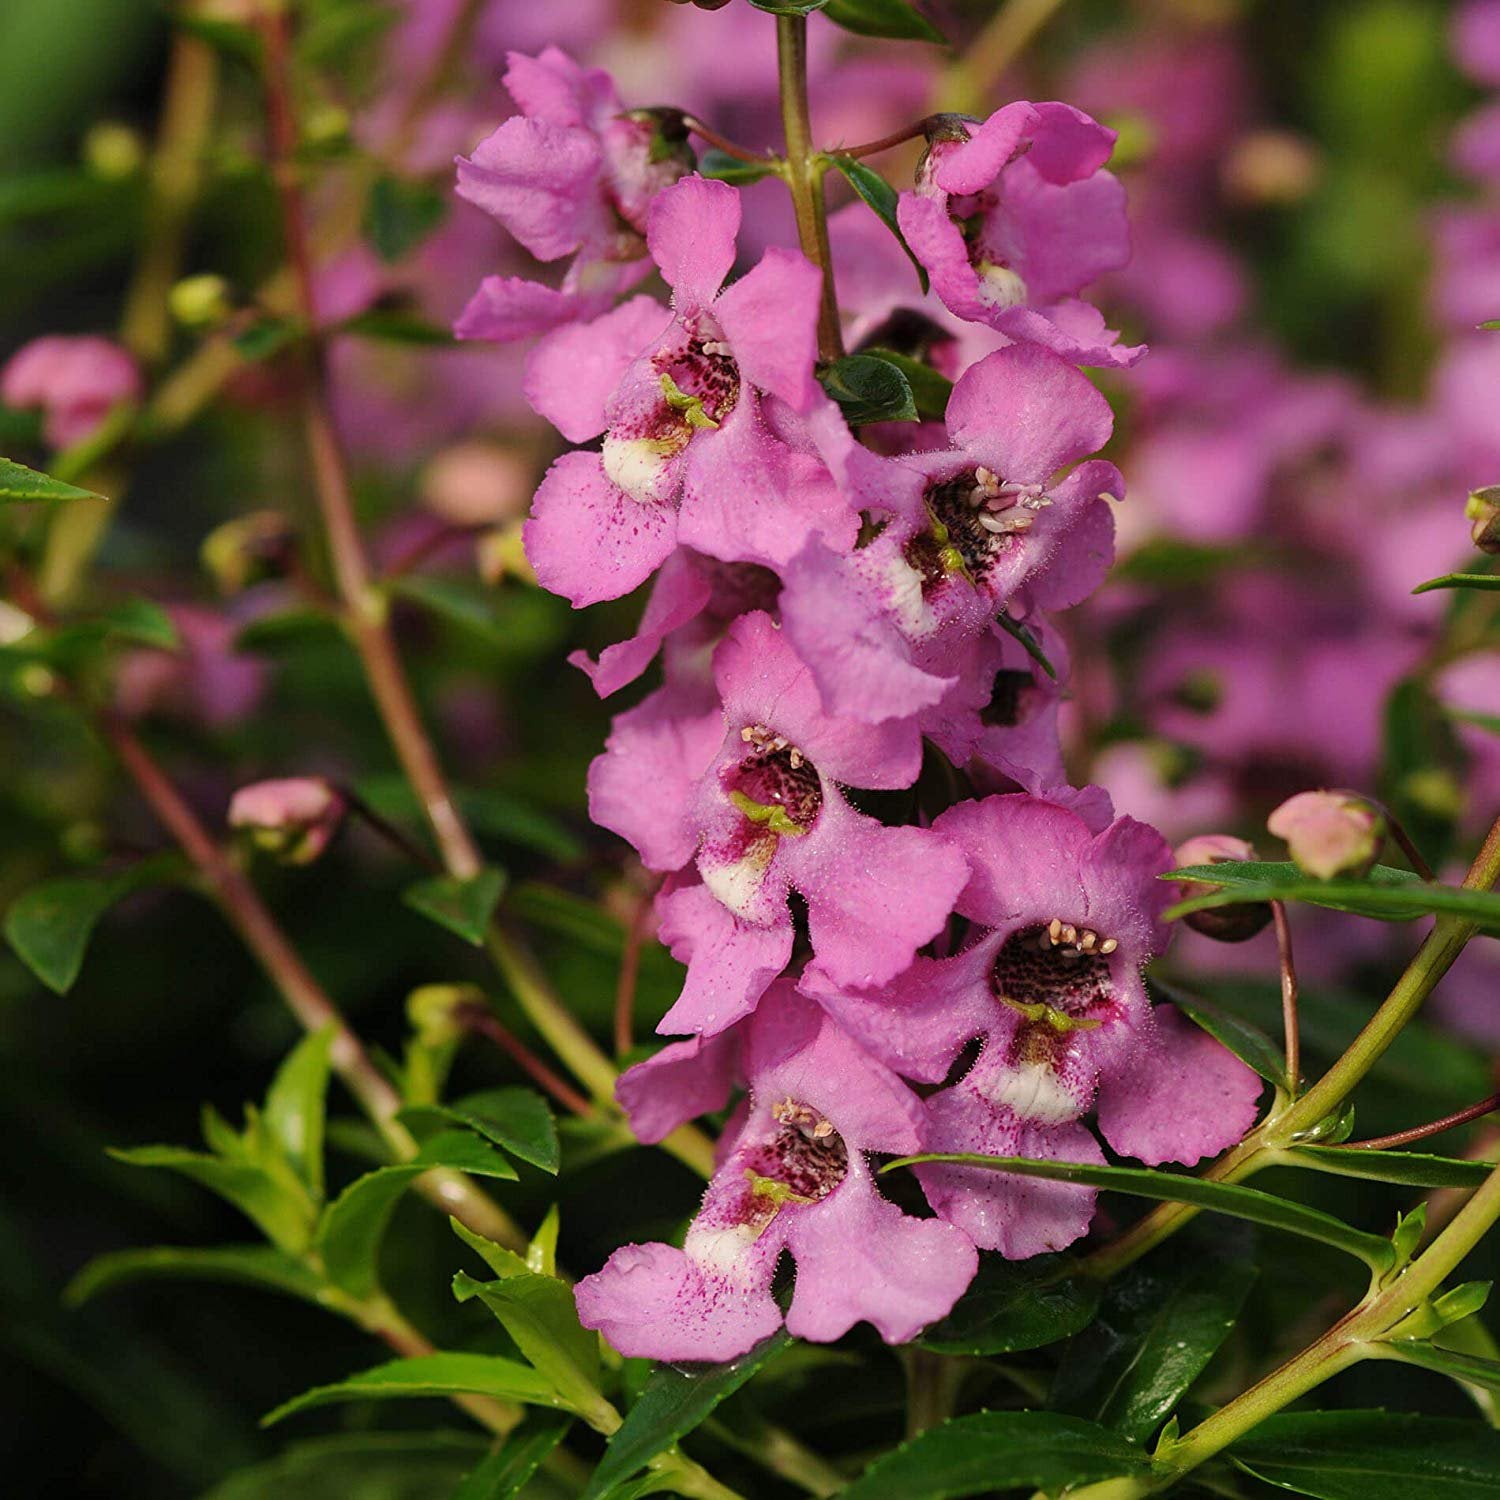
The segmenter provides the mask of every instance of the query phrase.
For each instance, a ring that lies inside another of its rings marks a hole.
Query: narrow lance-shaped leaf
[[[535,1411],[508,1436],[499,1450],[486,1456],[464,1479],[449,1500],[514,1500],[550,1453],[556,1448],[569,1429],[572,1419],[568,1414],[550,1411]]]
[[[828,160],[848,181],[856,193],[889,229],[911,261],[924,295],[929,289],[929,273],[912,251],[900,227],[897,216],[898,194],[882,175],[857,158],[845,155],[834,154]]]
[[[1261,1076],[1278,1088],[1286,1088],[1285,1068],[1281,1050],[1262,1030],[1207,1000],[1161,981],[1153,981],[1153,986],[1173,1005]]]
[[[760,180],[778,171],[778,164],[769,158],[764,161],[747,161],[715,148],[701,153],[698,162],[698,171],[701,176],[740,185]]]
[[[1425,581],[1412,589],[1412,594],[1422,594],[1430,591],[1452,589],[1467,589],[1481,591],[1500,590],[1500,573],[1469,573],[1459,572],[1444,575]]]
[[[553,1175],[560,1166],[560,1149],[554,1118],[545,1101],[531,1089],[516,1086],[490,1090],[464,1097],[447,1105],[418,1105],[402,1110],[399,1117],[404,1124],[420,1128],[447,1121],[461,1124],[481,1134],[515,1156]]]
[[[303,1039],[281,1065],[267,1093],[263,1116],[268,1130],[318,1202],[322,1200],[324,1188],[323,1149],[327,1091],[330,1073],[330,1056],[335,1026],[331,1023]]]
[[[1159,1171],[1058,1161],[959,1153],[928,1153],[895,1160],[881,1170],[888,1171],[929,1161],[1006,1172],[1122,1192],[1162,1201],[1182,1202],[1316,1240],[1360,1258],[1376,1271],[1385,1271],[1393,1264],[1393,1249],[1387,1240],[1358,1230],[1321,1211],[1255,1189]]]
[[[1097,1310],[1104,1287],[1099,1281],[1070,1274],[1071,1264],[1062,1256],[1047,1256],[1017,1263],[990,1256],[982,1260],[978,1274],[948,1316],[928,1328],[919,1340],[924,1347],[946,1354],[990,1355],[1028,1350],[1058,1342],[1085,1328]]]
[[[146,1279],[202,1280],[255,1285],[317,1303],[322,1301],[325,1285],[303,1260],[270,1246],[258,1245],[205,1247],[153,1247],[107,1253],[89,1262],[68,1285],[63,1299],[74,1306],[124,1283]]]
[[[1497,1163],[1425,1154],[1341,1146],[1299,1146],[1277,1153],[1278,1163],[1354,1178],[1425,1188],[1477,1188],[1493,1171]]]
[[[104,498],[94,492],[66,483],[7,459],[0,458],[0,503],[56,502]]]

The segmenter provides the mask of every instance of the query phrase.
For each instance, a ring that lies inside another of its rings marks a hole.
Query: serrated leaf
[[[698,175],[738,185],[748,184],[777,173],[778,165],[774,160],[758,161],[746,161],[714,147],[701,153],[698,160]]]
[[[128,1165],[166,1168],[188,1177],[234,1205],[262,1229],[275,1245],[297,1254],[308,1246],[312,1230],[310,1203],[300,1199],[260,1167],[244,1160],[231,1160],[170,1146],[148,1146],[110,1150],[109,1155]]]
[[[403,901],[411,908],[475,946],[481,946],[503,892],[505,881],[504,872],[491,866],[468,881],[446,876],[432,877],[409,886],[403,893]]]
[[[955,1500],[961,1497],[994,1494],[1001,1483],[1008,1490],[1041,1489],[1053,1494],[1083,1483],[1149,1473],[1150,1463],[1146,1453],[1110,1430],[1074,1417],[1048,1412],[983,1412],[954,1419],[928,1431],[872,1464],[859,1479],[840,1493],[840,1500]]]
[[[1278,1153],[1277,1163],[1312,1169],[1347,1177],[1427,1188],[1477,1188],[1491,1174],[1497,1163],[1445,1157],[1437,1155],[1336,1146],[1298,1146]]]
[[[1478,1422],[1370,1410],[1281,1413],[1268,1418],[1230,1448],[1229,1456],[1246,1471],[1272,1484],[1323,1500],[1494,1500],[1500,1493],[1500,1433]]]
[[[899,195],[883,176],[858,158],[834,153],[827,160],[844,176],[856,193],[888,228],[895,237],[914,267],[922,292],[927,293],[930,286],[929,272],[912,251],[899,224],[897,213]]]
[[[990,1355],[1028,1350],[1061,1341],[1083,1329],[1096,1313],[1103,1291],[1101,1282],[1069,1275],[1069,1263],[1062,1256],[1046,1256],[1015,1262],[985,1257],[977,1275],[948,1316],[929,1327],[919,1339],[922,1346],[944,1354]]]
[[[1170,1003],[1273,1086],[1285,1090],[1287,1085],[1282,1051],[1265,1032],[1209,1001],[1162,981],[1153,981],[1153,985]]]
[[[323,1151],[327,1092],[331,1069],[330,1056],[335,1027],[331,1022],[317,1032],[304,1037],[283,1062],[272,1081],[266,1097],[263,1115],[266,1127],[317,1202],[321,1202],[324,1190]]]
[[[68,484],[4,458],[0,458],[0,505],[11,503],[56,502],[104,498],[97,493]]]
[[[1161,1253],[1130,1269],[1111,1285],[1095,1320],[1069,1344],[1060,1365],[1049,1404],[1102,1423],[1134,1441],[1145,1442],[1168,1417],[1230,1333],[1258,1272],[1252,1263],[1173,1247],[1175,1258],[1165,1259]]]
[[[1255,1189],[1156,1170],[965,1153],[928,1153],[894,1160],[881,1170],[885,1172],[930,1161],[1011,1173],[1126,1193],[1160,1201],[1181,1202],[1312,1239],[1354,1255],[1380,1273],[1391,1268],[1394,1251],[1387,1240],[1358,1230],[1321,1211]]]
[[[544,1099],[528,1088],[513,1086],[475,1093],[445,1105],[415,1105],[402,1110],[398,1118],[410,1126],[429,1126],[440,1121],[450,1121],[466,1126],[523,1160],[555,1176],[561,1162],[555,1121]]]
[[[907,0],[829,0],[823,11],[827,18],[847,30],[861,35],[884,38],[917,40],[943,44],[946,40],[941,32]]]
[[[1491,591],[1500,590],[1500,573],[1470,573],[1456,572],[1433,578],[1414,587],[1411,592],[1415,595],[1437,590],[1456,589],[1465,589],[1481,591]]]
[[[886,421],[917,421],[918,415],[911,387],[902,371],[889,362],[867,354],[845,356],[821,372],[819,378],[827,394],[838,404],[850,427]]]
[[[515,1180],[517,1173],[506,1160],[466,1131],[443,1131],[427,1140],[411,1161],[377,1169],[353,1181],[328,1208],[318,1226],[316,1244],[330,1282],[359,1299],[371,1295],[378,1288],[378,1263],[381,1240],[398,1201],[410,1184],[432,1167],[446,1167],[492,1178]]]
[[[501,1448],[483,1459],[451,1495],[450,1500],[514,1500],[550,1453],[556,1448],[569,1429],[572,1419],[567,1413],[540,1411],[533,1413],[506,1438]]]
[[[430,186],[387,175],[377,179],[371,188],[365,210],[364,236],[382,260],[392,264],[401,261],[412,251],[441,223],[447,212],[447,199],[443,193]]]
[[[320,1305],[324,1284],[305,1262],[271,1246],[257,1244],[244,1246],[201,1247],[153,1247],[113,1252],[92,1259],[74,1278],[64,1293],[64,1301],[74,1306],[126,1282],[147,1279],[193,1279],[261,1286]]]
[[[782,1329],[726,1364],[701,1366],[686,1364],[659,1365],[652,1373],[619,1429],[611,1436],[604,1455],[583,1494],[582,1500],[600,1500],[617,1484],[631,1477],[651,1460],[704,1421],[720,1403],[747,1382],[764,1363],[790,1346],[792,1338]]]
[[[600,1362],[597,1336],[579,1324],[571,1290],[557,1279],[525,1273],[490,1282],[479,1282],[461,1272],[454,1277],[454,1294],[461,1302],[478,1296],[503,1326],[522,1354],[557,1394],[563,1404],[588,1418],[607,1406],[598,1388]]]
[[[261,1426],[270,1426],[296,1413],[325,1405],[357,1400],[468,1394],[533,1405],[554,1406],[558,1404],[548,1383],[526,1365],[503,1357],[443,1350],[436,1353],[389,1361],[334,1384],[313,1388],[275,1408],[262,1419]]]

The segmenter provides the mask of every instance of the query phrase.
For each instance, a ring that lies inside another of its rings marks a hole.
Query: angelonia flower
[[[1286,841],[1291,858],[1303,872],[1328,881],[1340,876],[1360,878],[1377,862],[1384,840],[1385,824],[1383,815],[1362,800],[1337,791],[1309,791],[1295,795],[1280,805],[1270,816],[1266,826],[1273,835]]]
[[[313,863],[325,850],[342,822],[346,807],[345,797],[326,781],[315,776],[266,780],[241,787],[233,794],[226,817],[230,827],[247,835],[256,848],[273,856],[281,863],[297,865]]]
[[[38,409],[43,413],[43,438],[54,450],[68,447],[92,435],[117,404],[139,399],[143,388],[141,373],[133,357],[121,346],[103,337],[51,335],[33,340],[12,355],[0,371],[0,401],[17,410]]]
[[[651,153],[608,79],[550,51],[511,59],[507,82],[522,111],[459,165],[461,186],[541,259],[574,258],[561,292],[488,282],[460,321],[465,337],[543,333],[527,360],[526,399],[571,443],[536,491],[523,541],[538,582],[580,608],[651,584],[635,635],[574,661],[606,697],[658,667],[660,683],[618,717],[589,775],[590,812],[657,874],[656,929],[686,975],[659,1029],[674,1040],[620,1077],[617,1098],[644,1143],[736,1100],[701,1207],[679,1244],[624,1245],[576,1289],[580,1317],[626,1356],[724,1361],[776,1330],[831,1341],[862,1320],[896,1343],[950,1312],[986,1250],[1018,1258],[1064,1248],[1089,1232],[1095,1195],[1083,1188],[934,1163],[916,1168],[926,1207],[909,1213],[880,1189],[875,1158],[942,1151],[1100,1162],[1101,1144],[1148,1163],[1191,1163],[1230,1145],[1253,1121],[1260,1080],[1209,1035],[1147,996],[1141,970],[1166,947],[1172,854],[1159,833],[1115,812],[1103,789],[1070,785],[1058,736],[1071,660],[1051,616],[1087,598],[1108,571],[1123,476],[1100,452],[1113,436],[1110,406],[1079,366],[1136,362],[1079,293],[1129,256],[1123,189],[1105,169],[1114,134],[1067,104],[1011,104],[985,122],[941,119],[899,217],[932,281],[927,293],[879,222],[836,217],[841,313],[850,338],[924,357],[955,383],[943,418],[854,432],[817,377],[821,270],[795,249],[773,245],[744,265],[739,190],[696,174],[672,151]],[[796,1267],[786,1311],[772,1289],[783,1251]],[[637,291],[654,267],[671,301]]]

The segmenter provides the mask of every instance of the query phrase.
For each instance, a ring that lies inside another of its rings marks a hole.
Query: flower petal
[[[680,314],[687,316],[704,309],[712,300],[734,264],[741,213],[739,191],[725,183],[691,174],[661,193],[652,204],[649,214],[647,235],[650,252],[675,295],[673,300]]]
[[[732,349],[742,377],[761,390],[777,395],[799,412],[807,411],[818,389],[813,370],[817,354],[817,327],[823,274],[802,254],[773,246],[751,271],[722,292],[713,304],[713,313]]]

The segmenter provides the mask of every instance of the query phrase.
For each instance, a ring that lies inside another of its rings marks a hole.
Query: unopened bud
[[[349,136],[351,121],[348,111],[341,106],[326,100],[308,112],[303,121],[302,138],[306,145],[315,149],[328,147],[342,143]]]
[[[653,165],[670,161],[679,162],[684,171],[691,171],[697,165],[683,111],[673,107],[635,108],[626,112],[624,118],[643,128],[647,135],[647,161]]]
[[[1305,139],[1289,131],[1268,129],[1249,133],[1241,139],[1225,161],[1223,179],[1226,194],[1234,201],[1251,205],[1290,204],[1302,201],[1317,187],[1322,171],[1322,162],[1317,150]]]
[[[90,172],[101,179],[119,181],[135,175],[141,168],[145,159],[145,144],[137,131],[118,121],[106,121],[95,125],[87,132],[82,145],[83,160]]]
[[[295,534],[289,519],[276,511],[257,511],[236,518],[219,526],[206,537],[200,548],[200,560],[222,594],[232,596],[258,580],[283,575],[291,561],[295,545]]]
[[[227,816],[230,827],[246,832],[254,846],[284,863],[299,865],[311,863],[323,853],[341,823],[346,808],[343,796],[322,778],[305,777],[267,780],[240,788],[232,798]]]
[[[534,585],[536,577],[524,549],[522,528],[519,522],[485,532],[476,543],[476,564],[482,580],[493,586],[497,585],[509,575]]]
[[[1227,942],[1245,942],[1265,928],[1272,915],[1270,904],[1262,902],[1243,902],[1195,911],[1182,919],[1189,928],[1216,941]],[[1257,852],[1245,841],[1228,835],[1210,834],[1190,838],[1175,850],[1174,859],[1179,868],[1255,860]],[[1184,880],[1178,883],[1184,901],[1218,889],[1209,882]]]
[[[406,1007],[408,1020],[422,1043],[428,1046],[440,1046],[457,1039],[464,1029],[458,1017],[463,1010],[475,1006],[485,1009],[487,1002],[483,991],[470,984],[432,984],[418,987],[408,996]]]
[[[1286,842],[1293,860],[1300,870],[1319,879],[1330,880],[1340,876],[1363,877],[1376,863],[1385,836],[1384,817],[1365,802],[1340,792],[1322,790],[1299,793],[1285,802],[1272,813],[1266,825],[1271,833]]]
[[[443,520],[460,527],[486,526],[507,521],[525,513],[534,487],[533,465],[520,451],[490,442],[473,441],[456,444],[439,452],[425,467],[419,479],[419,493],[426,507]]]
[[[173,318],[185,328],[212,328],[225,322],[234,311],[227,283],[223,277],[209,272],[184,278],[173,285],[168,295],[168,305]]]
[[[1474,523],[1471,534],[1473,544],[1480,550],[1489,554],[1500,554],[1500,484],[1478,489],[1470,493],[1465,508],[1465,516]]]

